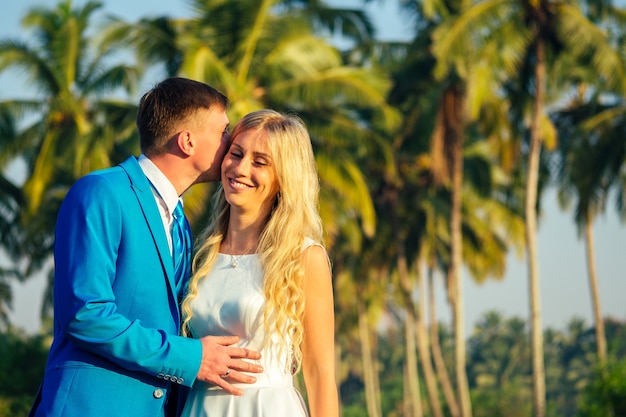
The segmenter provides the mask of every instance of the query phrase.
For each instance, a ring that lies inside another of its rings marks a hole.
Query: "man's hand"
[[[253,360],[260,359],[261,355],[255,351],[243,348],[230,347],[239,340],[239,336],[207,336],[200,339],[202,346],[202,360],[197,379],[216,385],[228,392],[234,395],[243,395],[243,391],[230,384],[227,380],[245,383],[254,383],[256,378],[241,372],[250,372],[257,373],[264,372],[261,366],[242,360],[241,358]]]

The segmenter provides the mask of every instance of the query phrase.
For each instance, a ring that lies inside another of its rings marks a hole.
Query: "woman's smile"
[[[229,178],[228,181],[229,185],[234,188],[237,189],[245,189],[254,188],[253,186],[249,185],[231,178]]]

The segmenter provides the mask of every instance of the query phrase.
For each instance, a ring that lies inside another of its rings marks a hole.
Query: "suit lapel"
[[[150,230],[153,240],[158,252],[160,260],[166,279],[169,291],[172,297],[178,313],[178,296],[176,292],[173,263],[162,220],[152,192],[150,184],[138,163],[136,158],[132,156],[120,164],[129,177],[131,186],[134,191],[142,211],[146,223]],[[177,322],[179,322],[179,314],[176,315]]]

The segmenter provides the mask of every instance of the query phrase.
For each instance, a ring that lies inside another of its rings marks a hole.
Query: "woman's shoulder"
[[[320,242],[310,238],[306,238],[302,248],[304,259],[315,262],[313,263],[322,262],[325,264],[330,262],[324,245]]]
[[[319,242],[311,238],[307,237],[305,237],[304,242],[302,246],[302,249],[303,251],[312,246],[318,246],[323,248],[323,245]]]

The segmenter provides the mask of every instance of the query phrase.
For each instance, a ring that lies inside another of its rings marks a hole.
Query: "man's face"
[[[200,109],[192,118],[192,128],[190,131],[195,140],[196,148],[194,155],[194,164],[199,173],[199,176],[195,183],[215,181],[220,180],[220,168],[222,160],[230,145],[230,135],[228,131],[229,120],[225,110],[221,109],[210,109],[212,110]]]

